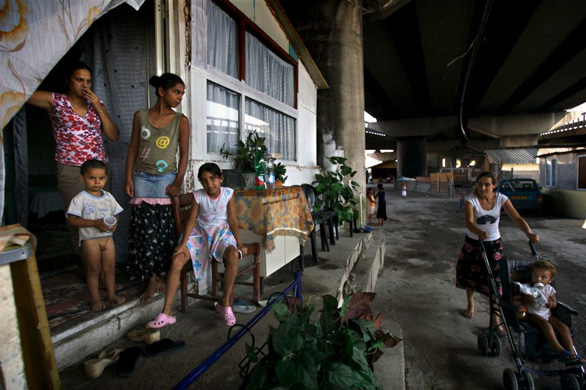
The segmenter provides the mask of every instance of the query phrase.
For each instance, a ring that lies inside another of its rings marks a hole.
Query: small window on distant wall
[[[578,156],[578,189],[585,190],[586,190],[586,155],[582,155],[584,156]]]
[[[546,159],[545,168],[546,168],[545,175],[545,185],[548,187],[556,187],[557,185],[557,159],[548,159],[550,158]]]

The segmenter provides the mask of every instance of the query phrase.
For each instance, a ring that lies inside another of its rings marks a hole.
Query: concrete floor
[[[460,315],[466,303],[464,291],[454,288],[456,259],[464,238],[464,213],[456,213],[458,200],[429,197],[412,191],[406,199],[401,199],[399,190],[387,190],[388,220],[383,227],[373,227],[373,238],[386,238],[386,259],[377,283],[374,310],[383,313],[383,323],[394,320],[402,329],[405,364],[405,386],[409,390],[503,389],[502,374],[504,368],[514,368],[509,348],[505,341],[502,357],[496,358],[479,356],[476,345],[477,333],[488,325],[488,307],[486,299],[478,298],[475,318],[469,320]],[[142,361],[135,377],[126,379],[116,378],[115,367],[109,367],[99,379],[86,380],[80,363],[60,373],[64,389],[169,389],[218,346],[225,337],[225,329],[213,313],[210,302],[200,301],[192,304],[189,314],[178,314],[178,323],[163,330],[160,336],[185,340],[188,346],[184,350]],[[584,285],[586,229],[580,228],[585,221],[527,216],[527,221],[542,238],[542,242],[537,248],[543,258],[552,259],[558,266],[557,288],[559,299],[568,303],[584,315],[586,307],[586,293],[580,288]],[[356,234],[350,239],[345,231],[343,242],[350,247],[336,246],[330,253],[320,252],[322,263],[307,269],[304,278],[304,297],[332,293],[345,253],[361,236]],[[236,366],[244,354],[243,342],[234,348],[194,385],[193,389],[237,389],[240,383]],[[507,256],[514,259],[531,259],[525,237],[505,216],[501,222],[501,231]],[[287,269],[266,280],[268,289],[284,287],[292,279]],[[536,389],[560,389],[558,381],[535,377]],[[578,318],[576,339],[579,352],[584,350],[585,323]],[[120,339],[109,347],[124,348],[136,345],[125,339]],[[270,314],[257,327],[267,329],[274,317]],[[385,351],[392,356],[397,350]],[[265,340],[260,331],[258,339]],[[397,387],[384,386],[392,390]]]

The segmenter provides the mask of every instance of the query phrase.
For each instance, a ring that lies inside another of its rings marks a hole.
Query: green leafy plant
[[[337,299],[329,295],[322,296],[323,304],[321,314],[312,319],[315,308],[313,304],[303,305],[296,303],[288,307],[284,304],[278,303],[272,306],[276,317],[280,324],[278,328],[271,328],[268,338],[268,353],[259,359],[251,346],[246,344],[247,355],[251,362],[256,363],[250,375],[249,386],[251,390],[278,389],[373,389],[378,388],[372,365],[382,354],[381,347],[394,347],[400,340],[388,330],[381,326],[382,319],[380,314],[372,315],[371,304],[376,294],[359,292],[345,300],[339,309]]]
[[[317,208],[336,212],[339,221],[353,221],[355,217],[354,214],[354,207],[357,203],[356,192],[356,188],[360,185],[351,179],[356,173],[346,163],[347,159],[343,157],[329,157],[328,160],[335,166],[334,170],[329,171],[325,174],[316,174],[315,176],[317,183],[316,187],[317,193],[321,195],[322,199],[315,200]]]
[[[263,154],[267,153],[267,148],[264,142],[266,138],[261,136],[255,131],[248,133],[245,141],[239,140],[234,154],[229,148],[225,148],[225,144],[221,147],[220,152],[225,159],[232,158],[234,167],[242,172],[254,172],[254,157],[256,150],[260,147]]]
[[[288,177],[288,176],[284,175],[286,174],[286,167],[279,162],[275,164],[274,168],[275,180],[276,182],[280,182],[284,184]]]

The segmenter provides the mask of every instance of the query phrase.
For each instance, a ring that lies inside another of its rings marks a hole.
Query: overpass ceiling
[[[466,90],[464,105],[466,117],[520,113],[549,112],[572,108],[586,101],[586,0],[560,0],[494,1],[486,22],[483,38],[475,42],[485,10],[486,0],[363,0],[365,109],[378,120],[385,120],[452,115],[458,114],[465,77],[475,45],[479,45]]]

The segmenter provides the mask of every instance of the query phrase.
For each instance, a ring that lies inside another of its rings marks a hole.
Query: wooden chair
[[[180,275],[181,306],[180,311],[184,313],[188,310],[188,297],[199,299],[206,299],[219,300],[219,286],[222,281],[222,275],[218,273],[218,261],[212,261],[212,280],[211,293],[212,297],[202,296],[197,293],[188,293],[188,275],[193,272],[192,262],[188,261],[183,268]],[[245,282],[236,280],[235,284],[242,285],[252,286],[253,292],[253,301],[260,301],[261,291],[260,266],[260,243],[250,243],[248,244],[242,244],[248,249],[248,255],[253,255],[253,263],[238,269],[237,278],[244,274],[252,271],[253,277],[253,282]],[[193,197],[192,193],[180,195],[179,197],[172,197],[173,214],[178,238],[184,231],[185,223],[189,215],[190,207]],[[233,293],[230,297],[230,303],[233,304]]]

